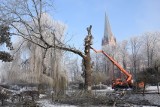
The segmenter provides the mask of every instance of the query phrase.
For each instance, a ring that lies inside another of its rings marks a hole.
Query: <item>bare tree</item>
[[[137,64],[139,60],[138,57],[140,48],[142,44],[142,42],[139,37],[132,37],[130,40],[131,54],[131,59],[133,66],[133,70],[135,78],[136,79],[137,78],[136,73],[137,75]]]
[[[61,42],[60,38],[57,38],[56,35],[60,32],[57,32],[54,28],[50,27],[43,26],[42,19],[42,15],[46,12],[44,7],[46,7],[47,2],[42,0],[15,0],[9,1],[11,0],[4,0],[6,1],[1,1],[0,7],[0,11],[2,15],[3,13],[3,18],[1,15],[1,22],[6,23],[12,27],[12,31],[11,34],[22,37],[24,39],[40,47],[44,50],[44,57],[46,52],[46,51],[51,48],[54,48],[71,52],[78,55],[82,57],[84,63],[85,69],[85,83],[86,89],[90,90],[91,88],[91,75],[90,56],[90,45],[92,37],[91,32],[91,27],[90,27],[87,29],[88,33],[87,37],[85,39],[85,49],[84,53],[79,50],[75,48],[65,44]],[[45,37],[45,30],[47,30],[47,28],[50,32],[51,35],[52,33],[52,37],[55,37],[56,42],[55,44],[51,44]]]
[[[71,83],[76,84],[74,83],[78,84],[82,84],[82,87],[80,85],[79,88],[84,88],[83,86],[84,80],[84,78],[80,75],[84,72],[82,72],[81,64],[81,60],[77,57],[73,57],[73,54],[69,53],[66,53],[65,56],[65,60],[64,61],[65,65],[63,65],[67,67],[66,68],[68,74],[69,82],[68,80],[69,84],[73,84]]]
[[[157,70],[157,72],[160,66],[160,50],[159,52],[160,48],[160,33],[158,32],[156,32],[156,37],[157,41],[156,39],[155,49],[155,53],[153,57],[153,61],[154,59],[153,64],[153,65]]]
[[[124,70],[125,69],[127,69],[127,58],[129,54],[128,51],[128,41],[124,40],[124,42],[123,40],[120,46],[120,51],[122,58],[122,62]]]
[[[103,63],[104,59],[104,58],[102,54],[98,54],[92,53],[92,62],[93,68],[93,72],[102,72],[106,73],[105,71],[104,62],[106,64],[104,61]]]
[[[158,48],[157,44],[159,40],[158,41],[159,34],[156,32],[152,33],[145,33],[143,37],[144,37],[144,48],[146,52],[145,51],[147,58],[147,66],[149,67],[153,67],[153,60],[156,54],[156,49]]]

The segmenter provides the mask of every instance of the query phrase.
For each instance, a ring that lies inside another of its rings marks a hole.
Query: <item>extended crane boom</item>
[[[117,79],[113,81],[112,86],[112,88],[125,87],[132,87],[133,80],[132,79],[132,75],[129,73],[124,69],[119,65],[121,64],[118,64],[115,60],[102,50],[95,50],[95,49],[91,47],[91,49],[97,53],[101,53],[105,55],[113,64],[117,66],[119,70],[127,76],[127,77],[126,81],[122,81],[121,79]]]

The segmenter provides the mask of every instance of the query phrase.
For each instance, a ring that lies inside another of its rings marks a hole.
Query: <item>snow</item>
[[[155,93],[158,93],[158,90],[157,86],[148,86],[147,85],[146,90],[148,93],[153,93],[151,92]],[[160,90],[160,86],[159,88]],[[160,91],[159,89],[159,93]]]
[[[113,92],[115,90],[111,89],[102,89],[98,90],[92,90],[92,92]]]
[[[157,91],[158,90],[157,86],[149,86],[145,89],[148,90],[153,90]],[[160,85],[159,88],[160,90]]]
[[[40,93],[39,98],[43,98],[47,96],[48,95],[42,94],[41,95]]]
[[[24,87],[20,89],[20,92],[27,91],[37,90],[37,88],[35,87]]]
[[[137,94],[133,95],[135,94],[132,95],[132,94],[125,98],[128,98],[126,99],[137,100],[148,100],[148,102],[152,103],[150,104],[160,105],[160,95],[158,94],[152,94],[148,93],[150,94],[145,94],[144,96],[141,94],[137,96]],[[36,101],[39,105],[39,107],[78,107],[74,105],[60,104],[54,103],[50,100],[49,99],[45,99],[46,95],[44,94],[40,94],[39,98],[41,98],[37,101]],[[114,90],[110,87],[107,87],[107,89],[96,90],[92,90],[92,93],[96,95],[99,95],[106,96],[106,93],[111,94],[109,93],[113,93]],[[22,88],[18,91],[5,89],[8,91],[12,92],[16,94],[17,93],[19,93],[23,91],[32,90],[37,90],[34,88],[29,88],[23,87],[25,88]],[[146,89],[147,92],[158,92],[157,86],[147,86]],[[67,93],[70,94],[73,92],[77,91],[75,90],[68,90]],[[146,106],[141,106],[144,107],[148,107]],[[151,106],[149,107],[153,107],[155,106]],[[10,102],[12,101],[7,101]]]
[[[106,93],[112,93],[114,91],[111,87],[107,87],[107,89],[94,90],[92,90],[92,92],[94,95],[105,96],[106,96]]]
[[[40,107],[76,107],[78,106],[71,105],[57,104],[55,104],[48,100],[43,100],[45,99],[38,101],[36,102],[38,103]]]

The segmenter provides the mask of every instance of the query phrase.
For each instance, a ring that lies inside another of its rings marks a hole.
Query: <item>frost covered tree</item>
[[[128,52],[128,41],[125,40],[121,42],[123,43],[120,44],[120,46],[119,50],[121,55],[122,63],[124,69],[127,69],[127,61],[129,53]]]
[[[61,50],[69,51],[82,57],[84,64],[83,62],[85,69],[84,73],[85,75],[85,87],[87,90],[91,90],[91,74],[90,55],[90,44],[92,35],[91,34],[91,27],[90,29],[86,29],[88,30],[88,34],[85,39],[85,48],[84,52],[81,51],[64,43],[61,39],[61,32],[57,31],[57,29],[49,26],[45,26],[43,23],[43,15],[48,12],[46,11],[50,5],[51,4],[47,1],[43,0],[11,0],[13,1],[7,0],[6,0],[1,1],[0,7],[1,17],[0,15],[1,20],[0,21],[4,23],[6,23],[11,26],[12,31],[11,34],[14,35],[21,37],[25,40],[37,46],[39,46],[42,53],[42,57],[43,57],[41,62],[38,62],[43,64],[42,68],[36,68],[39,69],[43,69],[43,72],[45,72],[46,68],[44,64],[45,56],[48,53],[46,52],[52,48],[54,48],[54,51]],[[52,36],[52,38],[54,38],[54,43],[48,41],[52,40],[52,39],[48,39],[48,36]],[[46,35],[46,30],[50,30],[49,31]],[[57,37],[58,33],[60,36]],[[24,43],[23,41],[22,45]]]
[[[131,55],[132,69],[136,80],[137,72],[137,71],[138,67],[137,69],[138,65],[139,57],[140,48],[142,44],[142,42],[140,38],[141,37],[135,37],[137,36],[130,38],[130,45],[131,51]]]
[[[143,36],[144,43],[143,41],[144,45],[144,52],[147,59],[147,66],[149,67],[153,67],[154,63],[154,59],[157,59],[155,58],[158,54],[157,55],[159,47],[158,45],[160,44],[158,44],[159,42],[159,38],[160,34],[157,32],[152,32],[154,33],[147,32],[149,33],[145,33]]]

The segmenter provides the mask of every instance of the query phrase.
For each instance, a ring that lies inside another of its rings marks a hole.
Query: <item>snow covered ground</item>
[[[142,100],[140,101],[146,100],[152,104],[160,106],[160,94],[152,94],[148,93],[150,94],[145,94],[144,96],[141,94],[137,95],[139,94],[131,94],[126,98],[131,101],[134,100],[132,101],[138,100]],[[40,107],[79,107],[75,105],[60,104],[54,103],[50,100],[49,99],[45,99],[46,95],[44,94],[40,94],[39,98],[41,98],[37,101],[36,101]],[[114,91],[111,87],[107,87],[107,89],[97,90],[92,90],[92,93],[96,95],[99,95],[106,96],[106,93],[110,93],[109,94],[114,92]],[[158,92],[157,86],[147,86],[146,88],[147,92]],[[15,92],[20,92],[26,90],[26,88],[22,89],[18,91]],[[143,107],[155,107],[153,106],[140,106]],[[72,92],[68,91],[68,94],[73,92],[76,90],[72,90]],[[133,106],[136,107],[140,107],[138,106]]]
[[[55,104],[48,100],[42,99],[44,100],[40,100],[36,102],[38,103],[40,107],[76,107],[78,106],[71,105],[57,104]]]
[[[92,92],[95,96],[96,95],[106,96],[106,93],[112,93],[114,91],[111,87],[107,87],[107,89],[96,90],[92,90]]]
[[[158,92],[158,87],[156,86],[147,86],[146,89],[146,91],[154,92]],[[159,88],[160,89],[160,85]],[[160,90],[159,90],[159,91],[160,91]]]

